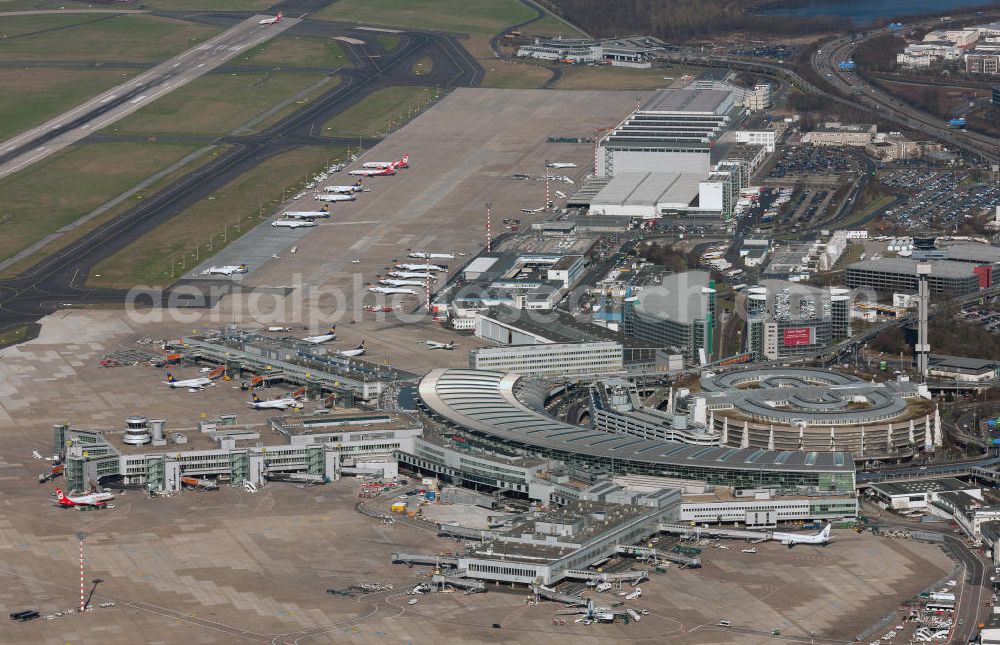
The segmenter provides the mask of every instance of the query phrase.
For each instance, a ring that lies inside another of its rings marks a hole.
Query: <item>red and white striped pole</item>
[[[80,611],[81,613],[85,611],[85,600],[84,555],[84,535],[80,533],[79,538],[80,554],[79,552],[80,575]]]
[[[487,201],[486,206],[486,212],[487,216],[486,227],[486,251],[489,252],[491,251],[491,243],[492,239],[491,230],[491,209],[492,203]]]
[[[544,210],[548,212],[550,201],[550,182],[549,163],[546,159],[545,164],[544,180],[545,190],[545,195]]]

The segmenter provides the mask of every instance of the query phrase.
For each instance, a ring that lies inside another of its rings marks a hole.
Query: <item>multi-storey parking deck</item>
[[[451,426],[468,432],[484,444],[615,473],[643,474],[699,480],[740,487],[812,488],[820,491],[848,492],[854,489],[854,465],[851,455],[845,452],[795,451],[771,451],[762,449],[694,446],[677,442],[606,433],[560,422],[539,412],[543,407],[545,387],[514,374],[459,369],[440,369],[429,372],[419,385],[420,400],[427,413]]]

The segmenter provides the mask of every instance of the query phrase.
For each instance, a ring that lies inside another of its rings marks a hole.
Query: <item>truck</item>
[[[56,464],[51,466],[50,472],[39,474],[38,479],[39,483],[46,483],[64,474],[64,464]]]

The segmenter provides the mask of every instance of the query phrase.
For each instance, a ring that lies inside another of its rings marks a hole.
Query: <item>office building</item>
[[[527,376],[535,376],[556,380],[577,378],[597,375],[620,374],[624,372],[623,348],[620,342],[605,341],[597,342],[528,344],[474,349],[469,352],[469,364],[472,369],[512,372]]]
[[[715,291],[714,282],[708,272],[700,271],[666,275],[658,286],[644,288],[635,299],[626,300],[623,309],[623,331],[626,336],[684,355],[695,364],[705,364],[710,358],[712,353],[715,318]]]

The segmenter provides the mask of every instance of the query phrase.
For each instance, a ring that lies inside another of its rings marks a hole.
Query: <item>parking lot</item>
[[[886,216],[904,228],[925,227],[948,230],[961,226],[970,219],[986,211],[992,211],[1000,202],[1000,188],[973,183],[967,170],[943,170],[918,162],[889,166],[879,171],[878,181],[894,190],[906,193],[909,198],[905,205],[891,212],[886,211]]]
[[[833,147],[819,147],[808,145],[790,145],[779,148],[775,155],[775,162],[766,179],[794,179],[811,183],[839,182],[842,178],[832,177],[825,177],[821,175],[841,175],[856,171],[852,157],[847,151]]]

